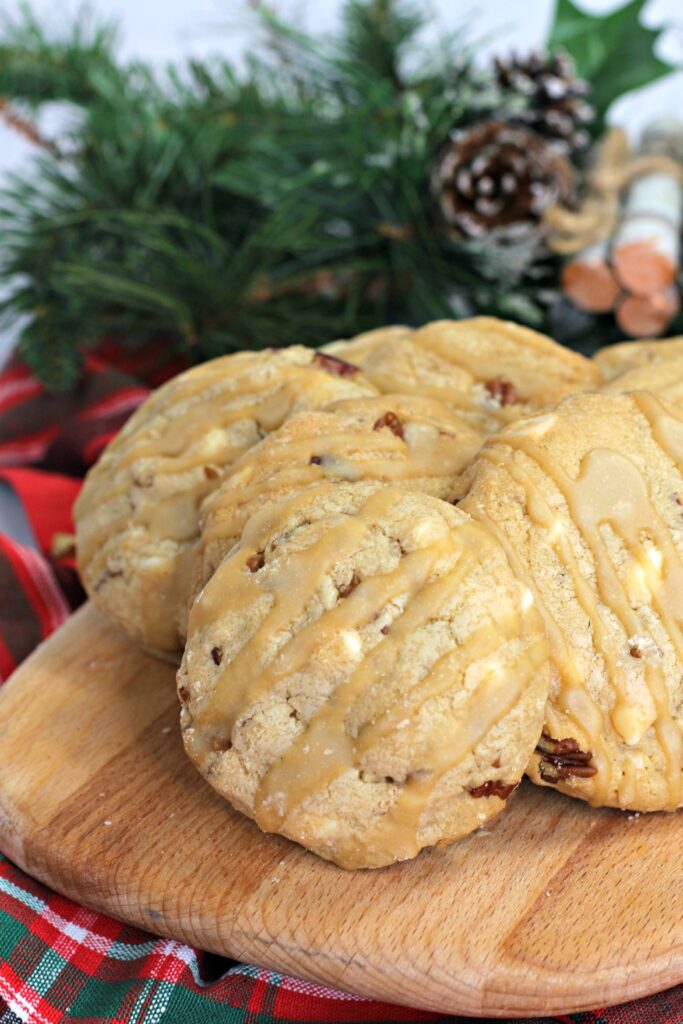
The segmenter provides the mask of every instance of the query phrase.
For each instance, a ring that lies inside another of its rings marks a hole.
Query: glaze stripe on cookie
[[[476,501],[476,492],[461,504],[496,533],[517,573],[532,590],[545,621],[559,688],[552,696],[547,719],[551,736],[564,736],[568,721],[574,736],[584,737],[591,758],[577,761],[595,770],[573,772],[585,781],[585,795],[595,806],[610,802],[610,793],[615,787],[620,807],[638,806],[638,793],[642,778],[637,756],[624,759],[617,778],[606,740],[612,729],[627,748],[636,748],[651,728],[662,756],[666,788],[661,807],[672,811],[683,803],[683,731],[672,706],[670,687],[658,658],[640,656],[639,637],[648,642],[652,629],[647,617],[651,608],[664,628],[679,663],[683,665],[683,561],[668,526],[659,513],[651,493],[652,484],[628,454],[605,447],[592,447],[582,458],[578,477],[574,480],[540,442],[563,412],[564,402],[554,411],[511,427],[481,452],[482,461],[498,467],[524,489],[527,513],[571,581],[575,596],[589,623],[593,643],[604,664],[614,695],[608,718],[591,695],[576,660],[565,624],[554,617],[534,571],[518,556],[493,507]],[[683,470],[683,415],[645,391],[630,396],[662,452],[672,460],[680,475]],[[572,522],[591,555],[596,580],[588,579],[588,568],[579,564],[563,518],[541,492],[528,469],[533,463],[562,495]],[[629,657],[639,659],[650,700],[647,705],[634,701],[624,653],[624,636],[630,639]],[[606,539],[606,529],[629,554],[626,580],[618,573]],[[572,775],[569,754],[566,777]],[[541,745],[540,758],[548,757]],[[621,626],[616,634],[614,620]]]
[[[191,369],[160,388],[135,413],[89,474],[75,508],[79,567],[91,599],[135,639],[161,652],[174,652],[183,647],[193,551],[199,532],[199,505],[218,486],[226,468],[297,409],[314,408],[340,398],[376,393],[353,366],[342,373],[319,364],[313,351],[297,346],[288,349],[229,355]]]
[[[485,619],[464,635],[400,699],[355,732],[347,727],[353,710],[369,688],[391,678],[412,636],[443,612],[476,567],[498,546],[481,524],[464,519],[401,557],[392,570],[355,582],[330,609],[291,636],[292,624],[301,619],[312,596],[319,592],[331,568],[360,548],[397,502],[396,490],[371,491],[353,517],[337,518],[313,546],[291,553],[268,590],[269,612],[243,646],[215,671],[212,691],[192,703],[191,726],[184,731],[188,754],[207,774],[216,751],[215,735],[229,743],[239,719],[278,686],[305,669],[318,649],[327,645],[350,645],[352,656],[360,651],[359,633],[387,609],[394,609],[376,644],[344,679],[259,780],[252,813],[263,830],[282,832],[306,845],[306,834],[297,832],[296,813],[310,797],[361,766],[366,752],[416,719],[426,704],[450,694],[459,680],[467,680],[476,664],[469,691],[429,752],[428,765],[402,779],[385,779],[395,790],[390,808],[374,822],[363,846],[344,850],[335,860],[347,867],[366,866],[368,845],[379,864],[415,856],[425,841],[418,836],[424,810],[440,784],[517,705],[533,680],[537,686],[547,664],[547,647],[528,591],[515,602],[488,608]],[[316,499],[311,490],[249,521],[239,548],[227,557],[191,609],[191,636],[204,636],[234,608],[247,608],[264,596],[257,577],[267,564],[263,548],[298,506],[304,508]],[[512,786],[501,784],[475,796],[495,800]],[[272,657],[272,636],[291,637]],[[504,650],[513,637],[519,648],[513,656]],[[215,658],[212,650],[203,654],[192,649],[192,657]],[[450,571],[439,576],[439,566],[448,562]],[[325,485],[319,489],[321,500],[328,491]]]
[[[200,514],[201,541],[193,574],[194,593],[206,582],[220,560],[239,539],[246,520],[261,506],[290,496],[298,490],[326,480],[334,482],[374,481],[413,489],[441,497],[450,494],[460,473],[466,468],[484,438],[441,403],[411,396],[390,395],[334,402],[324,410],[307,411],[290,417],[280,428],[242,456],[226,474],[219,488],[204,501]]]

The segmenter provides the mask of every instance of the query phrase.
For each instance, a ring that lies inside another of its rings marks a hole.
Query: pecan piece
[[[566,756],[574,754],[582,754],[578,743],[574,738],[554,739],[546,733],[543,733],[536,748],[550,759],[556,756]]]
[[[355,571],[349,582],[346,584],[339,587],[338,591],[340,598],[346,598],[359,584],[361,582],[359,577]]]
[[[557,781],[571,777],[588,778],[594,777],[597,773],[595,766],[588,764],[565,764],[551,765],[542,760],[539,766],[539,771],[542,779],[547,782],[556,783]]]
[[[515,386],[510,382],[498,377],[486,382],[486,389],[491,397],[501,406],[506,406],[518,403],[519,399]]]
[[[469,790],[470,795],[476,798],[495,796],[502,800],[506,800],[516,787],[516,784],[507,784],[499,780],[490,780],[475,788]]]
[[[359,372],[359,367],[335,356],[318,351],[313,358],[313,362],[328,372],[338,376],[350,376]]]
[[[224,752],[230,750],[232,746],[232,743],[230,739],[219,736],[213,736],[211,744],[213,752]]]
[[[386,427],[396,436],[403,440],[404,437],[403,426],[397,415],[391,411],[387,411],[374,423],[373,430],[376,431]]]
[[[582,751],[577,741],[570,737],[562,739],[554,739],[544,732],[536,748],[541,757],[539,768],[542,779],[548,782],[553,782],[573,776],[584,778],[589,778],[597,775],[597,768],[591,764],[592,756],[591,751]]]
[[[261,551],[254,554],[248,558],[246,563],[247,567],[251,573],[256,573],[264,566],[265,562],[264,552]]]

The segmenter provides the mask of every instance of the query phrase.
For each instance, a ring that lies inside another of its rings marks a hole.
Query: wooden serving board
[[[510,809],[478,834],[451,847],[424,852],[415,861],[376,871],[347,873],[279,837],[265,835],[216,796],[182,754],[173,667],[140,652],[87,606],[28,660],[0,692],[0,848],[26,871],[68,896],[145,929],[233,957],[376,998],[449,1013],[499,1017],[562,1013],[624,1001],[683,981],[683,814],[635,817],[612,811],[594,811],[578,802],[525,784],[511,801]]]

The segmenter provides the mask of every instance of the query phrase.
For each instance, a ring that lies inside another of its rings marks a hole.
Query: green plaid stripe
[[[0,856],[0,1024],[100,1024],[105,1020],[117,1024],[251,1024],[283,1024],[287,1022],[397,1022],[446,1020],[440,1016],[361,999],[248,965],[235,965],[166,939],[158,939],[79,906],[39,885]],[[608,1010],[538,1020],[537,1024],[683,1024],[683,986],[659,996]]]
[[[155,938],[83,908],[39,885],[0,856],[0,1024],[29,1021],[33,1024],[53,1024],[64,1021],[91,1024],[105,1020],[118,1024],[191,1024],[217,1021],[249,1024],[253,1021],[277,1024],[287,1021],[397,1021],[435,1020],[435,1015],[365,1000],[247,965],[237,965],[201,954],[191,948],[169,940]]]

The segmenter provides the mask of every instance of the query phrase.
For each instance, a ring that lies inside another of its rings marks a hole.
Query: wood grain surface
[[[376,998],[444,1012],[486,1016],[542,1015],[603,1006],[660,990],[683,980],[683,814],[634,817],[610,810],[594,811],[580,803],[525,784],[510,802],[510,809],[481,832],[451,847],[423,852],[415,861],[376,871],[347,873],[279,837],[265,835],[213,793],[181,753],[173,667],[138,651],[88,606],[31,657],[0,692],[0,848],[26,871],[72,898],[148,930],[237,958]]]

